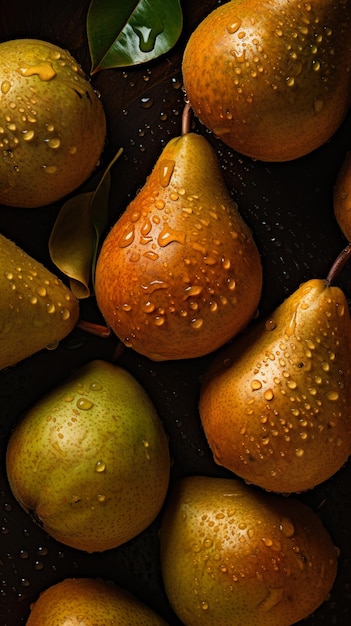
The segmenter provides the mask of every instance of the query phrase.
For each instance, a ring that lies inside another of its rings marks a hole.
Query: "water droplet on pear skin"
[[[159,177],[160,183],[162,187],[166,187],[169,185],[174,169],[175,165],[175,161],[170,159],[162,159],[159,164]]]
[[[78,409],[86,411],[86,410],[90,410],[94,405],[88,398],[82,397],[78,399],[76,405]]]
[[[101,473],[105,471],[106,469],[106,465],[104,461],[100,460],[96,463],[95,467],[95,471],[99,473]]]

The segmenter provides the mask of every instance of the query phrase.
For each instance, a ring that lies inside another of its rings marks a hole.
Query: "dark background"
[[[20,508],[11,495],[5,474],[5,450],[11,428],[31,403],[70,374],[73,370],[92,358],[112,359],[118,342],[114,337],[99,339],[76,329],[53,351],[43,351],[0,374],[0,625],[19,626],[28,618],[30,604],[40,591],[68,576],[99,576],[113,580],[129,589],[160,613],[173,626],[179,625],[167,602],[161,582],[158,554],[158,519],[141,535],[117,549],[101,554],[87,555],[59,544],[45,534]],[[351,115],[330,141],[310,155],[289,163],[275,164],[255,162],[233,152],[194,121],[194,130],[204,134],[216,149],[228,185],[239,205],[241,214],[252,229],[262,256],[265,280],[259,314],[268,313],[303,281],[313,277],[324,277],[336,256],[346,244],[333,215],[332,196],[336,175],[350,143]],[[94,75],[92,83],[101,94],[108,122],[108,139],[100,168],[104,168],[119,148],[123,147],[123,156],[113,170],[110,216],[111,225],[143,183],[166,142],[180,133],[181,115],[184,103],[180,70],[182,53],[187,37],[201,19],[219,3],[215,0],[184,0],[182,4],[185,24],[182,36],[171,53],[148,65],[126,70],[107,70]],[[181,362],[154,363],[126,349],[119,360],[144,386],[156,404],[169,438],[173,463],[171,480],[190,474],[227,475],[213,461],[200,426],[197,405],[201,377],[211,357]],[[302,623],[308,626],[348,625],[351,605],[351,528],[350,495],[351,466],[349,462],[332,479],[299,497],[318,513],[340,550],[338,576],[330,598],[311,616]],[[84,26],[89,0],[32,1],[0,0],[0,41],[21,37],[41,38],[68,49],[88,73],[91,65]],[[61,203],[39,209],[19,209],[0,207],[0,232],[11,238],[31,255],[54,271],[46,244]],[[91,321],[102,321],[92,297],[82,303],[82,317]],[[350,299],[351,295],[350,267],[345,267],[338,282]]]

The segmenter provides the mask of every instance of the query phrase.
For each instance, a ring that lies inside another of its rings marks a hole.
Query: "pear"
[[[323,279],[312,279],[302,284],[270,315],[253,326],[239,338],[216,355],[203,378],[199,406],[201,421],[216,462],[249,482],[268,490],[286,493],[308,490],[325,481],[339,470],[351,454],[351,321],[347,300],[342,290]]]
[[[73,579],[68,578],[49,587],[42,592],[39,597],[31,606],[31,612],[25,626],[64,626],[80,624],[87,626],[110,626],[121,624],[132,626],[167,626],[165,621],[147,606],[139,601],[134,595],[115,585],[101,579],[79,578]]]
[[[106,361],[94,360],[83,365],[66,380],[35,403],[15,427],[9,439],[6,457],[7,475],[12,492],[20,504],[45,531],[61,543],[88,552],[99,552],[116,547],[134,537],[148,527],[160,511],[168,488],[170,465],[168,443],[162,423],[150,398],[134,377],[128,371]]]
[[[316,149],[328,140],[340,126],[350,106],[351,90],[351,41],[349,35],[351,27],[351,3],[347,0],[324,0],[309,2],[297,0],[231,0],[212,11],[193,31],[185,48],[182,65],[184,88],[192,108],[202,123],[224,142],[239,153],[264,161],[286,161],[298,158]]]
[[[88,178],[97,165],[104,146],[106,133],[106,118],[101,101],[81,68],[69,52],[49,42],[35,39],[16,39],[0,43],[1,66],[0,71],[0,204],[32,208],[52,203],[75,190]]]
[[[185,626],[288,626],[306,617],[325,601],[335,581],[337,570],[337,555],[332,539],[313,510],[293,496],[287,497],[267,493],[246,485],[237,479],[191,476],[183,479],[172,488],[161,522],[160,537],[162,575],[167,595],[175,611]]]
[[[78,301],[70,290],[52,273],[40,263],[35,260],[9,239],[0,234],[0,370],[12,365],[53,343],[62,339],[71,332],[78,320],[79,314],[79,306]]]
[[[241,216],[225,184],[216,154],[205,138],[192,132],[184,132],[181,136],[173,138],[165,146],[145,184],[114,225],[104,241],[98,258],[95,279],[95,292],[98,305],[107,323],[125,345],[154,360],[194,358],[209,353],[222,345],[246,326],[256,312],[262,285],[262,272],[261,259],[251,232]]]
[[[342,232],[349,242],[351,241],[351,152],[347,152],[343,160],[336,179],[333,195],[333,205],[335,218]]]

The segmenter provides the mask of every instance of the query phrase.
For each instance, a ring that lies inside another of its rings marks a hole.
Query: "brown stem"
[[[89,334],[97,336],[103,338],[107,338],[111,335],[111,331],[108,327],[83,320],[79,320],[77,324],[77,328],[78,328]]]
[[[182,119],[182,129],[181,134],[184,135],[190,132],[191,124],[191,107],[189,102],[186,102],[183,110]]]
[[[331,267],[326,278],[326,282],[330,285],[337,277],[342,270],[345,265],[351,257],[351,241],[341,252],[337,257]]]

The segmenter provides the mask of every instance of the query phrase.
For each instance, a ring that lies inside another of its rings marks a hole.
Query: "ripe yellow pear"
[[[308,3],[297,0],[231,0],[212,11],[197,27],[191,35],[185,48],[182,66],[184,87],[192,108],[203,124],[239,153],[265,161],[285,161],[297,158],[314,150],[328,140],[340,126],[350,106],[351,90],[351,41],[349,36],[351,25],[351,6],[349,0],[314,0]]]
[[[186,132],[172,139],[165,147],[145,184],[112,228],[104,242],[97,262],[95,284],[97,303],[107,323],[125,345],[154,360],[193,358],[207,354],[222,345],[246,326],[256,312],[262,285],[262,272],[261,259],[251,231],[242,218],[225,184],[216,154],[205,138],[192,132]]]
[[[129,372],[113,364],[98,360],[89,362],[80,368],[68,379],[37,402],[16,426],[10,437],[6,458],[7,475],[12,492],[21,505],[46,532],[62,543],[88,552],[101,551],[116,547],[142,532],[156,517],[163,503],[168,487],[170,462],[167,438],[156,410],[146,392]]]
[[[118,624],[126,626],[167,626],[165,621],[146,605],[141,603],[135,596],[119,587],[100,579],[79,578],[75,579],[66,579],[53,585],[42,592],[37,600],[32,604],[30,615],[25,626],[117,626]]]
[[[48,42],[35,39],[17,39],[0,43],[1,66],[0,71],[0,204],[24,207],[36,207],[52,203],[74,190],[85,181],[96,167],[105,143],[106,127],[105,114],[100,100],[81,68],[69,52]]]
[[[305,618],[325,601],[335,581],[337,569],[337,554],[330,536],[313,510],[294,497],[285,497],[260,491],[235,479],[190,476],[177,483],[170,493],[162,519],[160,535],[162,575],[167,595],[173,608],[185,626],[289,626]]]
[[[73,294],[55,275],[25,252],[9,239],[0,234],[0,370],[12,365],[68,335],[78,321],[79,313],[79,306],[78,301]]]
[[[341,468],[351,453],[351,321],[347,300],[342,290],[336,286],[331,286],[327,280],[311,279],[303,284],[291,295],[266,319],[259,322],[215,357],[203,379],[200,402],[200,414],[202,423],[216,462],[248,481],[269,490],[280,492],[297,492],[309,489],[329,478]]]
[[[351,243],[351,152],[347,152],[344,158],[338,173],[334,188],[333,201],[334,214],[340,228],[347,240]]]

